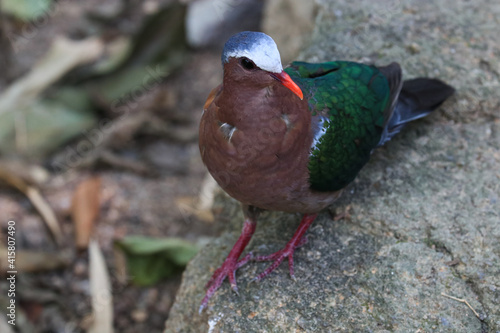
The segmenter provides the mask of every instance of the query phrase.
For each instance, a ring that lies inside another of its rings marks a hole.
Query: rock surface
[[[166,325],[166,332],[486,332],[500,332],[500,128],[499,75],[500,35],[495,27],[499,25],[500,5],[492,1],[408,1],[356,2],[320,0],[311,46],[300,55],[302,60],[321,61],[332,59],[373,60],[380,65],[395,61],[401,62],[406,77],[423,76],[439,77],[457,87],[457,94],[433,115],[406,128],[404,132],[373,154],[373,158],[332,209],[339,213],[348,211],[351,217],[334,222],[327,212],[322,213],[307,234],[308,241],[295,255],[296,282],[290,279],[286,263],[260,283],[250,283],[251,279],[267,267],[267,263],[251,263],[238,270],[239,296],[233,293],[226,281],[210,301],[208,309],[200,316],[197,309],[204,294],[203,287],[213,271],[221,264],[240,233],[243,219],[238,204],[226,196],[218,203],[223,208],[218,220],[226,231],[192,260],[184,274],[182,285]],[[300,215],[269,212],[261,216],[256,233],[247,250],[268,255],[284,246],[299,223]],[[442,293],[466,300],[478,316],[464,303],[445,297]]]
[[[278,46],[284,64],[295,60],[305,45],[309,44],[310,35],[314,28],[317,6],[316,1],[293,0],[274,0],[265,2],[265,8],[262,20],[262,31],[273,37]]]

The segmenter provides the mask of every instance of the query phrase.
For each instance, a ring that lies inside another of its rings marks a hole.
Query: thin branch
[[[465,304],[470,308],[478,319],[482,320],[478,313],[475,311],[473,307],[469,304],[467,300],[463,299],[460,299],[446,294],[442,292],[441,295],[443,296],[454,300]]]

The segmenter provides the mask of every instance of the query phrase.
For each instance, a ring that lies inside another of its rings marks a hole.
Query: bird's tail
[[[403,127],[408,123],[412,121],[426,116],[438,107],[449,97],[454,93],[455,89],[449,85],[437,79],[420,78],[404,81],[394,111],[385,128],[380,141],[379,146],[390,140],[393,136],[400,132]]]

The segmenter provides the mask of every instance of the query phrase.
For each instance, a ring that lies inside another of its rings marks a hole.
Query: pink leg
[[[237,293],[238,292],[235,276],[236,270],[248,262],[252,257],[251,253],[248,254],[240,260],[238,260],[254,233],[256,226],[257,219],[259,211],[253,207],[249,206],[244,207],[246,217],[244,223],[242,232],[240,236],[222,265],[215,271],[206,286],[207,290],[205,296],[202,301],[199,310],[200,314],[207,305],[208,301],[222,284],[226,277],[228,277],[232,289]]]
[[[289,269],[291,277],[295,280],[294,272],[294,268],[293,255],[296,248],[302,245],[306,242],[305,233],[308,229],[317,216],[317,214],[313,214],[311,215],[305,214],[298,228],[292,238],[285,247],[277,252],[267,256],[260,256],[253,258],[253,260],[260,261],[273,261],[273,263],[264,271],[255,278],[254,277],[254,281],[259,281],[269,274],[280,265],[283,260],[288,256]]]

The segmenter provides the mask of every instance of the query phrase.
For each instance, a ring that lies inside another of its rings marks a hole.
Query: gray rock
[[[326,211],[321,214],[308,232],[308,242],[295,253],[296,282],[289,278],[286,262],[260,283],[250,283],[251,279],[267,267],[267,263],[250,263],[238,270],[239,295],[234,294],[226,281],[209,302],[209,308],[200,316],[197,311],[210,275],[222,262],[239,235],[243,219],[237,202],[225,196],[218,203],[223,209],[217,220],[224,225],[225,232],[196,256],[185,270],[182,284],[166,325],[166,332],[494,332],[500,331],[500,171],[499,63],[500,35],[494,23],[499,16],[500,6],[492,1],[421,1],[369,2],[321,1],[311,46],[300,55],[303,60],[321,61],[333,58],[372,61],[382,65],[395,60],[404,66],[406,77],[437,76],[459,88],[457,94],[432,116],[409,126],[392,141],[374,153],[370,162],[333,207],[337,213],[348,211],[351,217],[334,222]],[[268,255],[284,246],[299,223],[300,215],[269,212],[260,217],[256,233],[247,250]],[[464,303],[445,297],[442,293],[467,301],[479,317]]]
[[[278,46],[283,64],[286,64],[296,59],[299,53],[308,42],[315,25],[315,21],[317,5],[314,1],[294,0],[274,0],[265,2],[264,14],[262,20],[262,31],[273,37]]]
[[[461,122],[477,120],[482,117],[498,117],[500,106],[498,94],[500,75],[500,36],[498,28],[500,13],[500,2],[492,0],[469,1],[463,0],[456,1],[384,0],[379,1],[361,0],[356,2],[344,0],[316,0],[320,5],[310,47],[301,54],[301,59],[309,61],[325,61],[333,59],[341,59],[370,62],[381,65],[396,61],[402,65],[406,77],[424,76],[441,78],[456,87],[460,92],[454,105],[444,111],[447,118]]]

